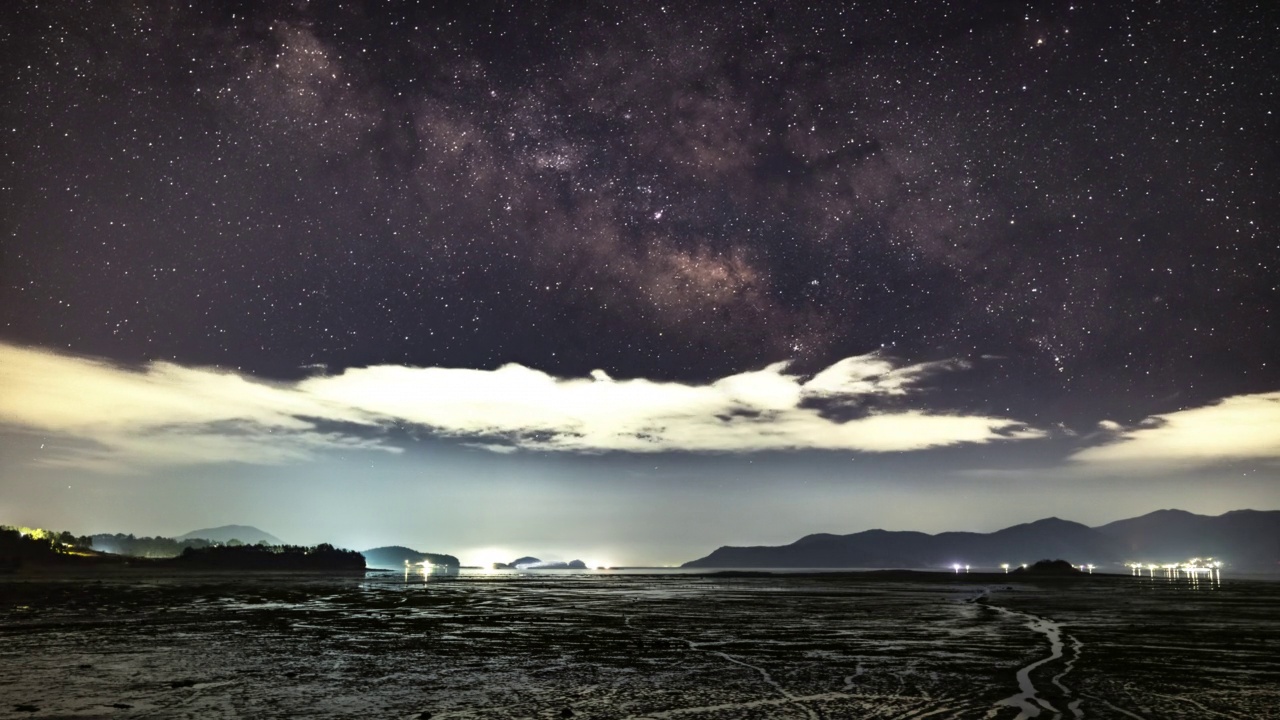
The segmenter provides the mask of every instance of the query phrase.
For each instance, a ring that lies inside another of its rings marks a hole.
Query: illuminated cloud
[[[652,452],[671,451],[726,452],[821,449],[876,452],[917,450],[948,445],[1041,437],[1042,433],[1005,418],[934,413],[917,410],[875,413],[841,423],[804,404],[809,399],[852,400],[860,396],[905,394],[910,384],[940,365],[934,364],[896,368],[888,361],[873,355],[844,360],[807,381],[786,373],[787,363],[775,363],[762,370],[732,375],[702,386],[642,379],[614,380],[599,372],[590,379],[560,379],[513,363],[492,371],[384,366],[348,370],[340,375],[311,378],[298,383],[298,390],[318,400],[424,426],[446,435],[489,438],[489,444],[543,450]]]
[[[520,449],[579,452],[750,452],[776,450],[910,451],[950,445],[1043,437],[1043,433],[1011,419],[920,410],[871,411],[843,422],[822,413],[821,404],[857,403],[873,396],[910,396],[920,379],[966,366],[952,362],[900,366],[875,354],[845,359],[807,379],[789,373],[785,362],[698,385],[642,379],[616,380],[599,370],[587,378],[562,379],[512,363],[494,370],[384,366],[350,369],[335,375],[316,375],[291,383],[268,383],[221,370],[154,363],[138,370],[43,351],[0,345],[0,423],[67,439],[44,464],[112,470],[140,464],[167,465],[227,462],[274,464],[305,461],[326,450],[398,451],[378,435],[382,429],[404,422],[494,453]]]
[[[929,376],[951,370],[964,370],[970,367],[966,362],[954,360],[922,363],[895,368],[892,362],[874,353],[844,359],[820,372],[804,384],[805,394],[816,397],[843,398],[866,395],[882,395],[899,396],[906,395],[912,386]]]
[[[1229,397],[1210,405],[1149,417],[1134,427],[1126,428],[1112,421],[1104,421],[1099,425],[1114,441],[1084,449],[1072,455],[1070,459],[1079,463],[1101,464],[1179,466],[1251,459],[1280,459],[1280,391]]]
[[[67,441],[50,443],[58,449],[40,461],[41,465],[86,467],[105,471],[126,470],[138,465],[183,465],[222,462],[277,464],[307,460],[323,449],[398,449],[352,435],[318,430],[317,420],[371,426],[374,420],[356,409],[327,404],[284,385],[251,380],[234,373],[211,369],[192,369],[161,361],[135,372],[105,362],[0,344],[0,423],[63,438]]]

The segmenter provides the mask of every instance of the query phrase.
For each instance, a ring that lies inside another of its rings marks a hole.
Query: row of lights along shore
[[[1096,566],[1092,564],[1087,564],[1078,566],[1072,565],[1075,569],[1092,574]],[[953,564],[953,569],[956,574],[960,574],[963,569],[964,574],[970,572],[970,565]],[[1000,565],[1006,575],[1012,566],[1006,562]],[[1020,568],[1027,569],[1026,563],[1020,565]]]
[[[1133,576],[1154,578],[1160,576],[1170,580],[1185,579],[1196,581],[1203,579],[1217,583],[1221,583],[1221,572],[1222,562],[1209,558],[1205,559],[1195,558],[1183,563],[1167,563],[1163,564],[1135,562],[1127,564]]]

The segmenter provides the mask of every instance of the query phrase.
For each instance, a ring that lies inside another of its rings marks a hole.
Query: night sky
[[[1135,2],[782,4],[279,2],[178,2],[6,2],[0,24],[0,522],[100,532],[172,535],[217,524],[252,524],[291,541],[363,547],[396,543],[482,562],[525,554],[619,564],[681,563],[725,544],[782,544],[814,531],[993,529],[1054,515],[1094,525],[1171,506],[1204,513],[1280,507],[1280,164],[1277,157],[1280,12],[1266,3]]]

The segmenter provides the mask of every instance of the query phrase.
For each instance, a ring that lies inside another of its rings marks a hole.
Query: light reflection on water
[[[401,571],[374,568],[367,571],[364,581],[380,585],[389,583],[415,585],[463,580],[510,580],[517,579],[540,580],[586,580],[614,577],[666,576],[701,577],[711,580],[722,574],[729,574],[740,578],[797,575],[826,575],[894,572],[881,568],[724,568],[640,567],[598,569],[497,569],[477,567],[452,567],[411,565]],[[1140,576],[1134,579],[1146,585],[1158,585],[1202,590],[1219,589],[1225,582],[1216,572],[1213,576],[1155,577]],[[933,576],[954,574],[949,568],[903,570],[909,573]],[[1273,575],[1252,576],[1236,574],[1235,579],[1274,581],[1280,579]],[[988,582],[992,579],[982,577],[996,572],[973,572],[975,581]],[[1109,575],[1098,573],[1100,579]],[[1016,578],[1022,580],[1032,580],[1036,578]],[[1122,577],[1114,572],[1111,577]]]
[[[1198,575],[1185,575],[1180,577],[1170,576],[1137,576],[1137,581],[1149,586],[1158,586],[1181,587],[1200,590],[1209,590],[1221,588],[1223,583],[1220,574],[1202,576]]]
[[[733,569],[664,567],[649,567],[566,569],[498,569],[478,567],[453,568],[444,566],[409,565],[400,570],[372,568],[367,571],[364,580],[366,585],[384,585],[388,583],[417,585],[464,580],[511,580],[516,579],[539,580],[586,580],[616,577],[672,576],[693,578],[701,577],[711,581],[719,573],[740,574],[748,578],[784,575],[843,574],[884,571],[878,568],[767,568]],[[950,570],[940,569],[935,571],[914,571],[950,575]]]
[[[571,569],[498,569],[466,566],[455,569],[442,566],[431,566],[425,570],[421,565],[408,566],[401,574],[407,579],[416,578],[421,581],[426,578],[433,580],[449,577],[480,578],[493,577],[584,577],[654,575],[705,575],[729,572],[737,573],[782,574],[795,575],[882,572],[899,570],[916,573],[954,574],[952,568],[916,568],[912,569],[880,568],[730,568],[638,567]],[[369,574],[382,573],[396,573],[396,570],[384,568],[369,568]],[[976,567],[972,574],[979,574]]]

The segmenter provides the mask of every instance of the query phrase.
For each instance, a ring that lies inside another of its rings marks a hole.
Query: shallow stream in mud
[[[106,717],[681,718],[1119,718],[1280,717],[1280,584],[1240,582],[1206,590],[1119,577],[1009,583],[940,575],[896,580],[870,575],[756,576],[573,575],[436,579],[383,574],[357,578],[263,575],[48,579],[0,578],[0,717]]]

